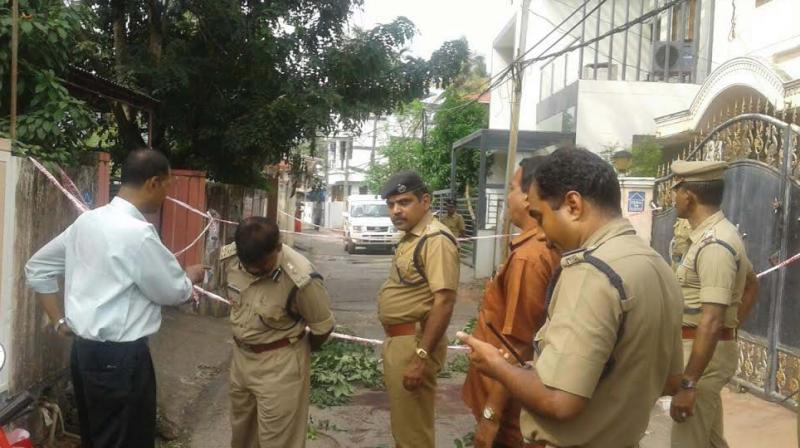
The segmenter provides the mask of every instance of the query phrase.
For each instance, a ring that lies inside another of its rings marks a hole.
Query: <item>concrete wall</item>
[[[0,201],[2,201],[0,208],[2,232],[0,230],[0,340],[5,350],[5,367],[0,370],[0,394],[7,391],[13,370],[11,361],[13,354],[13,347],[10,343],[12,337],[14,304],[10,297],[13,289],[13,280],[15,275],[10,267],[13,263],[13,236],[14,227],[13,222],[9,222],[13,217],[15,198],[15,171],[9,166],[12,159],[10,149],[10,140],[0,139]]]
[[[338,229],[343,227],[343,215],[345,202],[339,201],[330,201],[325,203],[324,216],[324,226],[330,228],[334,228]]]
[[[64,374],[68,363],[69,342],[55,335],[32,290],[26,289],[23,272],[24,266],[33,253],[69,226],[79,214],[64,195],[39,173],[28,160],[12,156],[7,160],[5,170],[6,175],[4,213],[3,280],[0,307],[4,321],[7,315],[12,320],[10,337],[3,335],[3,346],[10,347],[9,359],[5,374],[8,390],[15,393],[38,384],[52,381],[57,377]],[[103,196],[97,192],[97,166],[88,166],[65,169],[81,192],[95,198]]]
[[[508,11],[506,23],[498,24],[498,34],[495,39],[490,66],[491,75],[497,75],[515,59],[518,50],[522,0],[514,0],[512,5],[505,4]],[[557,2],[546,0],[535,0],[531,2],[530,10],[537,11],[535,15],[528,12],[528,31],[526,48],[530,48],[547,34],[553,27],[552,23],[558,23],[580,4],[572,0]],[[539,101],[540,69],[541,64],[537,63],[526,68],[523,75],[523,87],[520,114],[520,130],[537,130],[537,115],[536,106]],[[490,107],[490,129],[510,129],[512,86],[508,80],[492,92]],[[555,33],[530,53],[528,57],[537,56],[559,37],[560,33]],[[554,48],[561,48],[561,42]],[[561,41],[566,42],[568,37]]]
[[[729,59],[742,56],[757,56],[775,64],[795,79],[800,78],[800,36],[797,31],[797,24],[800,17],[800,2],[796,0],[771,0],[757,7],[756,0],[735,2],[735,15],[732,2],[715,2],[715,26],[713,38],[713,52],[712,56],[714,69]],[[731,26],[732,17],[735,17],[735,27]]]
[[[699,89],[699,85],[689,84],[584,80],[579,82],[578,102],[576,124],[576,143],[596,152],[602,151],[605,145],[618,145],[625,147],[632,145],[632,135],[654,134],[656,130],[655,118],[688,107]]]

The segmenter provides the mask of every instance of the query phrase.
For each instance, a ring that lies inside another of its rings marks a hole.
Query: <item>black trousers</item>
[[[151,357],[146,337],[132,342],[97,342],[76,337],[73,343],[71,355],[71,371],[80,423],[80,432],[83,448],[153,448],[155,441],[156,405],[156,381]]]

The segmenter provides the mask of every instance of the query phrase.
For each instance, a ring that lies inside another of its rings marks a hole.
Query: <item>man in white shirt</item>
[[[122,189],[110,204],[84,213],[66,230],[38,251],[25,266],[27,285],[35,290],[57,333],[62,336],[74,336],[71,358],[72,379],[78,408],[83,448],[148,448],[154,446],[156,413],[156,382],[146,337],[157,332],[161,324],[161,306],[182,304],[192,296],[192,285],[203,279],[203,266],[191,266],[184,272],[175,257],[162,243],[153,225],[146,221],[144,214],[157,212],[166,198],[170,183],[170,165],[163,154],[147,148],[131,152],[122,168]],[[58,277],[64,277],[64,314],[59,301]]]

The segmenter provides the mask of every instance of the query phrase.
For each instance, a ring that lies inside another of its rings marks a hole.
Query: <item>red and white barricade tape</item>
[[[43,174],[55,187],[59,189],[81,214],[89,210],[89,206],[81,200],[78,189],[69,177],[59,168],[60,173],[69,187],[64,187],[52,173],[33,157],[29,157],[35,168]],[[204,213],[197,209],[183,202],[173,198],[166,198],[173,202],[186,208],[209,219],[209,223],[197,238],[188,246],[175,254],[180,255],[186,251],[199,241],[202,236],[208,231],[212,224],[216,221],[237,225],[238,223],[217,218],[208,212]],[[330,335],[337,339],[374,345],[382,345],[383,341],[376,339],[370,339],[347,335],[335,332]],[[202,294],[210,299],[229,305],[231,305],[230,301],[218,295],[194,284],[193,288],[196,293]],[[452,345],[447,347],[452,350],[463,351],[468,351],[467,346]]]
[[[35,168],[39,171],[57,188],[61,191],[80,213],[88,211],[90,207],[81,200],[78,189],[66,173],[59,166],[59,171],[68,187],[64,187],[60,181],[33,157],[29,157]],[[203,212],[184,202],[170,197],[166,198],[170,201],[208,219],[208,223],[199,235],[186,247],[175,254],[177,256],[183,254],[200,241],[215,221],[238,226],[238,223],[213,216],[210,212]],[[778,264],[757,274],[757,279],[765,276],[800,260],[800,252]],[[332,337],[343,340],[376,345],[383,344],[381,340],[364,338],[337,333],[332,333]],[[193,289],[209,298],[230,305],[229,301],[220,296],[195,285]],[[341,236],[325,235],[317,235],[281,230],[285,233],[301,235],[312,238],[327,239],[341,239]],[[510,235],[491,235],[461,238],[457,239],[461,241],[502,238],[519,234]],[[303,221],[283,211],[278,211],[296,220],[322,229],[341,232],[341,230],[327,228]],[[448,349],[460,351],[468,351],[467,346],[451,345]]]
[[[761,272],[761,273],[757,274],[757,278],[761,278],[766,275],[798,261],[800,258],[800,253],[793,256],[774,266]]]

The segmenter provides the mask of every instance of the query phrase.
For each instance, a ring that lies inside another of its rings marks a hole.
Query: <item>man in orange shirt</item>
[[[510,219],[516,227],[521,228],[521,234],[511,239],[509,258],[496,275],[487,283],[474,335],[478,339],[485,341],[499,348],[502,344],[487,327],[489,322],[511,342],[515,349],[524,359],[529,360],[533,357],[532,339],[546,319],[545,300],[546,289],[552,274],[559,264],[559,255],[547,245],[544,234],[537,221],[528,214],[527,192],[534,179],[534,172],[544,157],[529,157],[521,162],[509,187],[508,208]],[[462,397],[478,421],[475,433],[475,447],[490,448],[520,447],[522,443],[519,421],[521,406],[499,382],[481,374],[471,365],[462,390]]]

